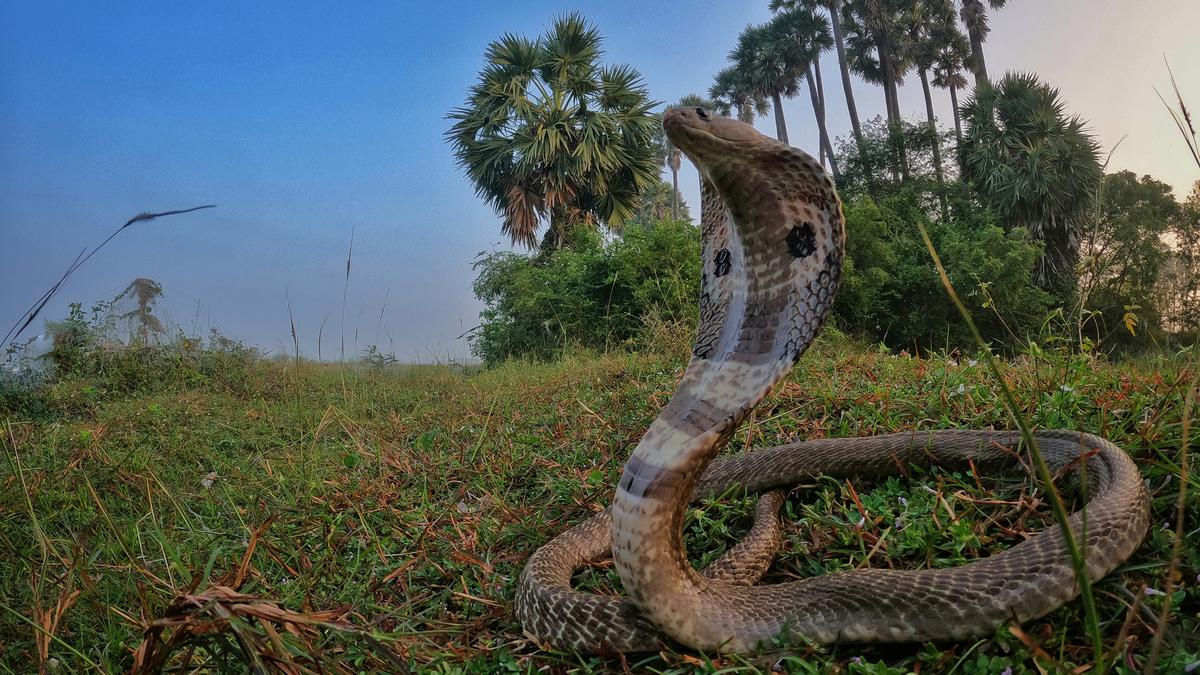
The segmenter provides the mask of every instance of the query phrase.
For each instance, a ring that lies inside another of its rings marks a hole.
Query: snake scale
[[[713,459],[743,419],[807,349],[829,313],[841,276],[845,231],[841,204],[831,179],[815,159],[740,122],[711,116],[700,108],[675,108],[664,113],[664,127],[672,142],[694,162],[701,174],[703,263],[699,323],[692,356],[673,397],[650,426],[625,466],[610,508],[553,539],[531,556],[518,582],[514,610],[528,635],[557,648],[606,653],[656,650],[671,640],[698,650],[717,652],[749,651],[799,637],[819,643],[958,640],[987,635],[1006,622],[1038,618],[1071,600],[1078,592],[1061,529],[1049,528],[1002,552],[957,568],[915,570],[861,569],[777,584],[756,585],[777,549],[779,493],[765,495],[756,510],[756,522],[746,539],[701,574],[689,565],[681,536],[688,503],[738,487],[754,493],[788,487],[815,476],[882,477],[912,463],[998,470],[1020,466],[1016,432],[957,430],[903,432],[871,437],[812,440]],[[1120,448],[1097,436],[1071,431],[1043,431],[1036,435],[1046,460],[1057,470],[1086,463],[1088,502],[1068,520],[1078,542],[1086,535],[1086,572],[1093,581],[1110,572],[1137,549],[1148,528],[1148,496],[1136,466]],[[572,589],[571,576],[580,568],[611,554],[627,597],[591,595]]]

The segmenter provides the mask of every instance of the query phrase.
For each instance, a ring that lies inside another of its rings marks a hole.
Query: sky
[[[769,19],[766,0],[548,2],[415,2],[94,3],[0,0],[0,322],[7,330],[84,247],[93,246],[133,215],[213,203],[219,208],[133,225],[75,274],[42,316],[61,319],[70,303],[111,299],[136,277],[150,277],[164,286],[164,316],[189,333],[207,334],[211,328],[271,352],[291,349],[288,298],[303,355],[321,356],[337,359],[344,333],[347,359],[374,343],[407,363],[470,359],[463,333],[477,325],[480,305],[471,292],[472,262],[480,252],[509,249],[496,215],[476,197],[444,141],[447,111],[462,104],[489,42],[507,32],[536,36],[558,15],[578,9],[605,35],[606,62],[631,64],[641,72],[653,98],[666,103],[707,89],[743,27]],[[1200,111],[1200,3],[1195,0],[1017,0],[991,15],[992,32],[984,48],[990,75],[1031,70],[1060,90],[1071,112],[1084,117],[1106,151],[1123,138],[1109,165],[1162,179],[1182,198],[1200,176],[1154,90],[1170,95],[1164,57],[1170,62],[1185,100]],[[807,92],[784,103],[792,143],[813,151],[818,141]],[[823,58],[831,134],[850,132],[833,52]],[[854,79],[861,118],[883,113],[882,90]],[[913,120],[925,114],[919,82],[912,76],[901,90],[901,108]],[[679,177],[686,202],[698,205],[697,174],[687,165]],[[938,90],[934,102],[941,120],[951,126],[949,96]],[[343,289],[347,248],[354,239],[350,287]],[[774,120],[767,116],[757,127],[773,134]]]

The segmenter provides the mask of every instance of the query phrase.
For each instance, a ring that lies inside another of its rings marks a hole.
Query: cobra
[[[664,128],[674,144],[692,160],[701,174],[703,263],[699,324],[691,359],[673,397],[650,426],[626,463],[611,508],[555,538],[532,555],[519,579],[514,612],[529,634],[559,648],[601,652],[654,650],[669,640],[698,650],[718,652],[748,651],[800,637],[818,643],[958,640],[987,635],[1004,623],[1042,617],[1079,593],[1061,529],[1048,529],[1006,550],[960,567],[920,570],[862,569],[778,584],[756,585],[778,547],[777,492],[760,502],[751,534],[702,575],[689,565],[681,534],[688,503],[736,486],[755,493],[792,486],[815,475],[885,477],[908,463],[965,466],[994,471],[1017,466],[1018,434],[1008,431],[940,430],[802,442],[716,459],[730,435],[808,348],[830,312],[841,276],[845,230],[841,204],[832,181],[817,160],[736,120],[711,117],[704,109],[676,108],[664,114]],[[1054,469],[1086,464],[1088,502],[1084,510],[1070,516],[1069,525],[1086,553],[1086,574],[1094,581],[1112,571],[1138,547],[1148,527],[1148,496],[1136,466],[1118,446],[1091,434],[1062,430],[1038,432],[1039,447]],[[596,596],[571,589],[571,576],[579,567],[610,554],[628,597]]]

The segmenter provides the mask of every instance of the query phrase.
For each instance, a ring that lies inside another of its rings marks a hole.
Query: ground
[[[867,648],[844,644],[831,649],[795,647],[787,658],[709,659],[681,650],[618,659],[545,652],[521,632],[510,611],[516,577],[531,550],[608,503],[623,462],[640,435],[670,396],[684,363],[678,354],[573,356],[554,364],[514,363],[487,371],[440,366],[378,369],[236,360],[215,369],[182,364],[170,379],[102,370],[61,381],[46,390],[2,399],[4,461],[0,471],[0,668],[15,672],[122,672],[142,663],[190,664],[204,672],[242,672],[247,661],[282,668],[285,661],[327,671],[662,671],[783,669],[790,672],[927,673],[1051,672],[1093,662],[1081,601],[1046,617],[971,643]],[[1100,433],[1127,449],[1143,469],[1153,498],[1151,534],[1132,559],[1094,587],[1105,656],[1123,673],[1144,667],[1164,601],[1174,607],[1162,647],[1161,672],[1178,672],[1200,659],[1200,564],[1196,472],[1190,477],[1185,538],[1171,595],[1164,594],[1175,531],[1184,396],[1198,375],[1185,353],[1123,362],[1035,352],[1001,364],[1028,417],[1039,428],[1063,427]],[[1029,532],[1054,524],[1042,492],[1023,479],[916,470],[879,484],[823,480],[790,493],[786,544],[769,578],[774,581],[864,566],[924,567],[959,564],[1017,543]],[[915,428],[1012,426],[985,364],[965,353],[919,358],[890,354],[834,337],[824,338],[757,410],[726,452],[808,438],[864,435]],[[735,498],[691,510],[686,541],[697,564],[713,558],[747,528],[752,500]],[[580,581],[591,588],[619,589],[612,568],[600,564]]]

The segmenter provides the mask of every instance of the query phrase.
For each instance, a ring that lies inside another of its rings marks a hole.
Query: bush
[[[0,412],[38,415],[45,407],[46,386],[68,380],[86,380],[90,386],[110,392],[129,392],[137,390],[153,390],[173,385],[212,386],[237,391],[245,391],[251,370],[258,364],[260,356],[256,350],[212,330],[207,340],[187,336],[181,333],[166,341],[147,341],[133,337],[126,343],[112,340],[109,303],[99,303],[86,315],[79,303],[73,303],[65,320],[47,323],[47,332],[52,338],[53,347],[43,355],[32,355],[27,348],[29,344],[10,347],[4,369],[0,371]]]
[[[920,349],[973,346],[972,337],[942,287],[935,268],[916,225],[924,223],[958,293],[971,310],[985,338],[998,343],[1019,343],[1043,321],[1051,301],[1048,294],[1032,286],[1032,271],[1041,251],[1039,245],[1028,241],[1020,229],[1006,233],[986,215],[957,208],[951,220],[935,221],[926,216],[919,197],[910,191],[901,190],[877,203],[868,196],[854,197],[844,205],[847,224],[847,256],[842,288],[834,309],[835,319],[851,334],[896,348]]]
[[[552,358],[570,346],[605,350],[637,344],[651,315],[660,323],[694,322],[697,314],[700,271],[700,244],[698,228],[685,222],[662,221],[652,226],[629,225],[620,237],[609,240],[577,227],[567,248],[530,256],[501,251],[483,255],[474,263],[478,274],[473,291],[486,305],[481,314],[481,324],[470,338],[473,352],[491,366],[510,357]]]

